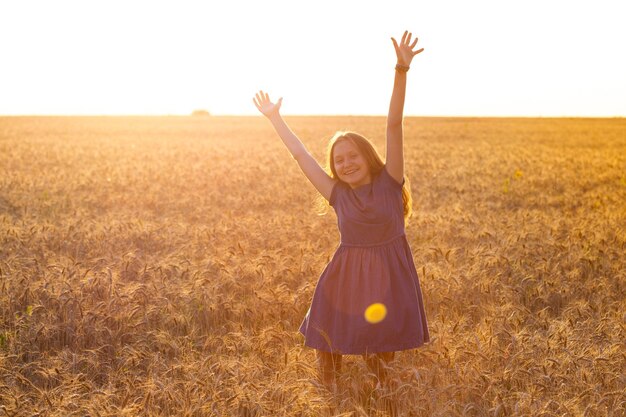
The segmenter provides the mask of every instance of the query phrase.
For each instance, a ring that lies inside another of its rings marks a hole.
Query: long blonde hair
[[[355,145],[361,153],[368,164],[372,178],[380,174],[385,165],[381,157],[370,141],[363,136],[355,132],[347,131],[338,131],[329,142],[327,151],[326,168],[327,173],[334,179],[341,181],[335,169],[334,162],[334,149],[336,144],[342,141],[349,141]],[[403,210],[404,218],[406,224],[412,212],[412,199],[410,191],[410,184],[408,178],[405,176],[402,188]]]

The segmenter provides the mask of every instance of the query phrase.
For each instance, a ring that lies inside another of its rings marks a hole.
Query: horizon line
[[[20,117],[187,117],[201,119],[205,118],[209,119],[213,117],[262,117],[261,114],[248,113],[240,114],[232,114],[224,113],[195,115],[190,112],[185,114],[179,113],[128,113],[124,114],[120,113],[66,114],[45,113],[23,114],[0,114],[1,118]],[[590,118],[617,119],[626,117],[625,115],[569,115],[565,114],[561,115],[521,115],[517,114],[505,115],[483,115],[457,114],[443,115],[439,114],[421,115],[412,114],[402,116],[405,118],[582,118]],[[280,114],[284,117],[387,117],[387,114],[299,114]]]

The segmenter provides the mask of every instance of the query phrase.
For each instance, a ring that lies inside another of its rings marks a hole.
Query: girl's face
[[[355,144],[349,140],[341,140],[335,144],[333,151],[333,162],[335,170],[340,180],[346,183],[352,188],[367,184],[371,182],[371,178],[370,169],[365,159]]]

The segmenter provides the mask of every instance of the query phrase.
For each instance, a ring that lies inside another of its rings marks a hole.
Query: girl
[[[260,91],[253,100],[259,111],[269,119],[278,134],[308,179],[336,211],[341,239],[340,245],[319,279],[310,308],[300,328],[305,338],[305,345],[316,349],[321,381],[332,390],[340,370],[342,354],[361,354],[380,382],[384,384],[386,376],[385,366],[394,356],[394,352],[419,347],[430,340],[419,281],[405,233],[405,219],[410,215],[411,201],[409,189],[404,180],[403,133],[402,125],[407,73],[413,58],[424,50],[416,48],[417,38],[411,43],[412,34],[405,31],[399,44],[391,37],[397,57],[394,83],[387,121],[385,163],[367,139],[354,132],[339,132],[331,139],[328,157],[328,174],[314,159],[279,114],[282,98],[273,104],[267,93]]]

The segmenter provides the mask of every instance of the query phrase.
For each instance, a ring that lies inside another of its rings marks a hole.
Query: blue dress
[[[402,185],[392,178],[385,168],[370,183],[353,189],[345,183],[337,182],[332,191],[329,202],[336,212],[341,239],[341,243],[323,272],[316,287],[311,305],[300,328],[300,332],[305,336],[305,345],[323,351],[344,354],[360,354],[397,351],[416,348],[429,341],[429,335],[419,280],[405,233],[402,194]],[[386,307],[386,315],[382,321],[373,323],[366,319],[365,310],[378,302]]]

